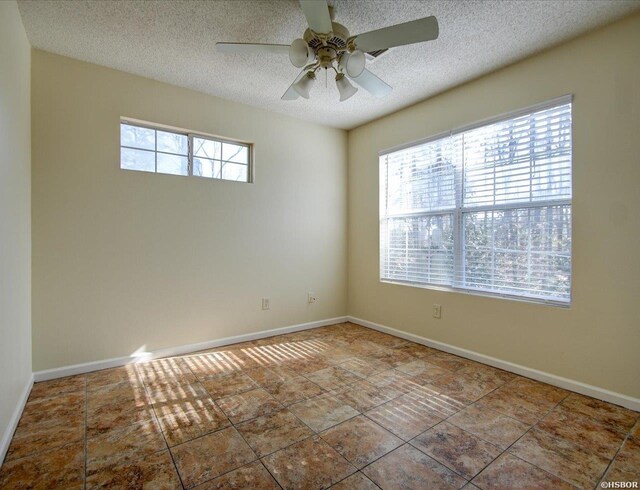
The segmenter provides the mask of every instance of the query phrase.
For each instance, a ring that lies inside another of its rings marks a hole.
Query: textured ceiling
[[[341,103],[331,76],[325,88],[325,76],[320,73],[309,100],[281,101],[280,97],[298,73],[286,56],[224,55],[216,52],[214,46],[217,41],[288,44],[303,33],[307,24],[296,0],[216,1],[45,1],[20,0],[19,7],[30,42],[37,48],[136,74],[310,121],[335,127],[349,129],[421,100],[640,9],[639,0],[514,0],[484,1],[426,0],[422,1],[330,0],[336,10],[336,21],[344,25],[354,34],[431,15],[437,16],[440,27],[440,37],[436,41],[391,49],[367,67],[393,87],[392,94],[382,99],[374,98],[362,89],[351,99]]]

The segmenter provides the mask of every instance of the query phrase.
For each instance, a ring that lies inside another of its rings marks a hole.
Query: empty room
[[[637,488],[640,484],[640,17],[640,0],[0,0],[0,489],[287,489],[568,489]]]

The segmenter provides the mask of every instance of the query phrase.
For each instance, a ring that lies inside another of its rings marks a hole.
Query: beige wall
[[[2,437],[10,435],[5,433],[11,418],[31,377],[31,276],[30,157],[30,48],[15,2],[0,2],[0,464],[2,460]]]
[[[348,308],[351,315],[477,352],[631,396],[640,398],[640,149],[640,14],[625,20],[349,132],[349,267]],[[535,104],[567,93],[574,93],[573,226],[573,302],[570,309],[380,283],[378,237],[378,151],[502,113]],[[442,320],[431,319],[432,303],[442,304]]]
[[[141,348],[148,351],[346,315],[346,132],[307,123],[106,68],[35,50],[32,54],[33,144],[33,361],[34,371],[128,355]],[[248,184],[119,170],[119,119],[123,116],[255,142],[255,184]],[[271,299],[271,310],[261,311],[261,296]],[[317,304],[307,305],[307,291],[317,293]]]

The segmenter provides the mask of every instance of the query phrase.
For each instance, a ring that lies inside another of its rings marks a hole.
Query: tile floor
[[[567,391],[352,324],[340,324],[266,339],[35,384],[0,472],[0,488],[73,489],[93,488],[208,489],[308,489],[332,487],[336,489],[545,488],[597,488],[601,481],[640,482],[640,423],[636,412]]]

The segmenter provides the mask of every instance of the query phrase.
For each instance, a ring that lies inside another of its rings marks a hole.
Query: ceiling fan
[[[282,100],[295,100],[301,96],[308,99],[318,70],[322,68],[335,70],[336,75],[335,79],[341,101],[347,100],[359,90],[350,83],[349,79],[375,96],[384,97],[392,91],[392,87],[366,69],[366,53],[394,47],[437,39],[439,32],[438,22],[434,16],[424,18],[352,36],[344,26],[333,21],[333,8],[328,5],[325,0],[298,0],[306,18],[309,28],[304,31],[303,38],[295,39],[290,45],[274,44],[236,43],[217,42],[216,47],[221,53],[240,54],[246,53],[288,55],[292,65],[303,69],[282,97]]]

